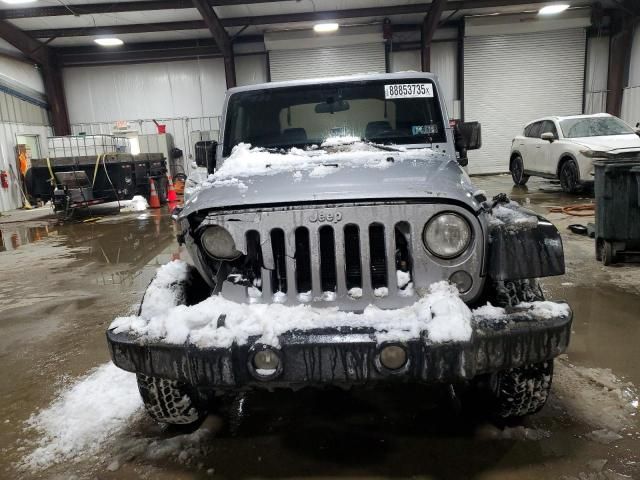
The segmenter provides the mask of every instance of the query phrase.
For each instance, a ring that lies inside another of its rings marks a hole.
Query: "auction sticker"
[[[406,98],[433,98],[433,85],[425,83],[416,83],[414,84],[397,84],[385,85],[385,99]]]

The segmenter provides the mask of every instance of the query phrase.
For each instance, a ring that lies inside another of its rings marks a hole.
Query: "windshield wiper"
[[[402,150],[397,148],[384,145],[375,143],[371,141],[365,141],[366,144],[374,147],[384,151],[396,152],[400,152],[404,150]]]

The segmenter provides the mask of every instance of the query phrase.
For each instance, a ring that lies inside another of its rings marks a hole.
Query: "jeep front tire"
[[[137,379],[139,391],[148,414],[157,422],[175,425],[182,425],[186,426],[199,424],[205,417],[207,413],[205,409],[199,405],[197,394],[185,385],[173,380],[138,374]]]
[[[553,360],[514,368],[493,374],[489,382],[490,389],[489,408],[492,416],[501,419],[509,419],[518,418],[539,412],[544,406],[549,396],[553,374]]]

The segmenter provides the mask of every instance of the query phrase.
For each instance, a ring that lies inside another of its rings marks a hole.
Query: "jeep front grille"
[[[247,254],[247,265],[258,267],[248,277],[253,278],[251,286],[243,285],[245,298],[262,302],[305,303],[348,302],[353,310],[374,303],[382,307],[409,303],[416,300],[412,290],[427,287],[434,282],[448,279],[456,270],[465,269],[475,278],[479,277],[482,264],[483,241],[474,241],[468,251],[455,260],[440,260],[430,255],[422,245],[422,229],[431,216],[445,209],[442,205],[383,204],[379,205],[343,206],[248,212],[209,216],[205,222],[222,225],[231,232],[237,246]],[[455,211],[465,216],[474,227],[474,238],[482,238],[482,231],[475,217],[462,208],[446,206],[446,210]],[[403,277],[410,277],[411,285],[398,284],[398,271],[404,272]],[[238,298],[238,290],[222,287],[222,294]],[[476,285],[465,296],[471,298],[479,290],[480,282],[476,280]]]

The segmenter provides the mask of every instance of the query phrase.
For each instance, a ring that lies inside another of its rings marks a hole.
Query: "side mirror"
[[[464,149],[471,150],[480,149],[482,145],[481,132],[481,124],[478,122],[464,122],[458,124],[457,129],[464,143]],[[456,149],[458,149],[458,143],[456,140]]]
[[[543,140],[548,141],[551,143],[556,139],[555,135],[551,132],[546,132],[542,134],[540,138]]]
[[[201,141],[195,143],[195,162],[198,167],[206,167],[209,174],[214,173],[216,162],[216,152],[217,142],[213,141]]]

